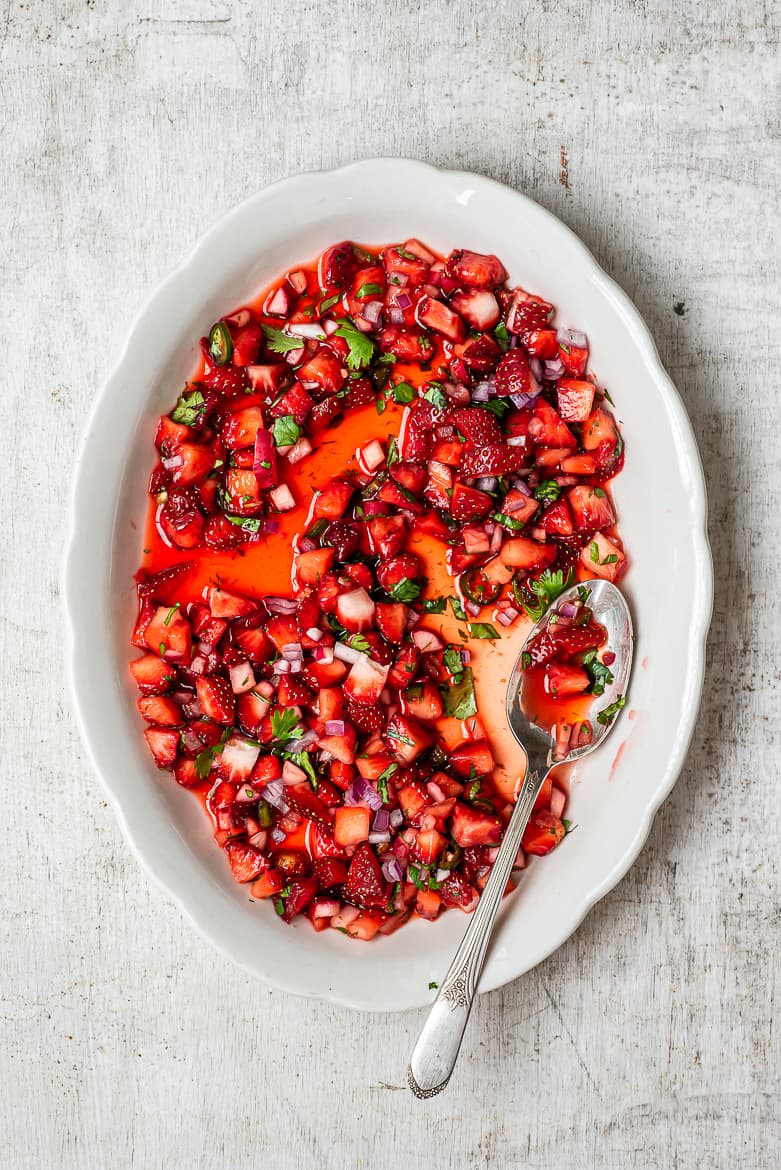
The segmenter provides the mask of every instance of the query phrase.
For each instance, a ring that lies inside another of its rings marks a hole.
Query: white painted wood
[[[139,6],[71,0],[0,3],[0,109],[3,165],[0,235],[5,460],[2,579],[2,959],[0,963],[0,1168],[18,1170],[192,1166],[202,1168],[509,1167],[533,1170],[629,1170],[636,1167],[774,1170],[781,1164],[777,1023],[779,866],[777,603],[773,594],[781,553],[777,508],[778,364],[779,8],[768,0],[514,4],[435,0],[423,3],[143,0]],[[370,1017],[287,997],[251,982],[196,937],[134,862],[83,756],[63,692],[58,582],[60,544],[74,450],[97,385],[106,374],[138,303],[216,217],[256,188],[289,172],[394,152],[486,172],[531,194],[576,229],[643,312],[693,417],[709,480],[717,592],[706,694],[690,759],[635,868],[561,950],[527,978],[479,1002],[460,1069],[446,1095],[418,1104],[403,1087],[403,1066],[422,1016]]]

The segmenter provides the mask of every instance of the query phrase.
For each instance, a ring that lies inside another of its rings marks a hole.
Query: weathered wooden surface
[[[538,1170],[628,1170],[636,1167],[774,1170],[781,1164],[778,1026],[779,866],[777,600],[772,592],[781,558],[777,509],[778,364],[779,8],[772,0],[578,3],[358,2],[144,0],[140,3],[0,2],[0,99],[3,169],[0,233],[5,455],[2,581],[3,950],[0,965],[0,1165],[3,1170],[153,1168],[523,1167]],[[708,475],[718,588],[705,699],[690,759],[634,869],[559,952],[526,979],[481,1000],[458,1074],[445,1096],[419,1104],[402,1088],[404,1064],[421,1016],[369,1017],[287,997],[250,982],[194,935],[133,861],[83,756],[63,690],[57,582],[69,471],[87,410],[140,300],[219,214],[266,182],[290,173],[384,152],[482,171],[527,191],[573,226],[640,306],[693,417]]]

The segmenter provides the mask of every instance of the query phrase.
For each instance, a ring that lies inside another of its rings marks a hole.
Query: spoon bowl
[[[600,723],[596,715],[625,696],[631,671],[634,641],[631,616],[625,599],[619,589],[607,580],[596,578],[575,585],[563,592],[531,630],[521,649],[508,682],[505,704],[508,724],[516,739],[525,752],[530,770],[578,760],[600,746],[615,721]],[[591,717],[582,720],[590,726],[591,741],[569,750],[559,758],[555,753],[555,742],[548,729],[535,722],[530,712],[524,707],[524,656],[528,651],[529,645],[547,626],[553,613],[567,604],[579,602],[588,605],[596,621],[607,629],[607,644],[616,656],[611,668],[613,679],[598,702],[592,705]],[[592,710],[598,705],[599,711]]]
[[[631,616],[621,592],[611,582],[595,578],[566,589],[538,621],[524,643],[510,677],[506,694],[506,710],[509,727],[526,754],[527,768],[516,789],[516,802],[487,882],[460,945],[444,979],[414,1049],[408,1069],[408,1082],[413,1094],[423,1099],[444,1090],[452,1074],[472,1007],[491,934],[525,830],[543,784],[552,767],[577,760],[600,745],[611,730],[624,701],[632,664],[633,640]],[[615,657],[609,668],[613,678],[600,697],[594,696],[588,715],[578,717],[579,733],[583,725],[588,725],[590,733],[579,747],[562,746],[566,726],[546,728],[536,721],[524,702],[525,661],[531,643],[565,607],[575,601],[589,606],[595,619],[607,629],[607,645]]]

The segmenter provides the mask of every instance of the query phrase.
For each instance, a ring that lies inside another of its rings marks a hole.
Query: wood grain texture
[[[0,980],[0,1161],[1,1170],[120,1170],[166,1166],[340,1170],[436,1167],[540,1170],[775,1169],[781,1164],[779,1113],[779,702],[775,584],[781,552],[778,518],[778,195],[781,172],[778,51],[781,16],[774,0],[624,0],[478,4],[475,0],[314,3],[297,0],[143,0],[136,6],[80,0],[0,0],[0,110],[3,156],[0,233],[5,461],[1,581],[3,707],[0,734],[5,824],[0,901],[4,931]],[[271,179],[375,154],[401,154],[487,173],[532,195],[574,228],[640,307],[692,415],[708,477],[717,591],[705,697],[690,758],[636,865],[560,951],[524,979],[480,1000],[457,1074],[445,1095],[420,1104],[404,1088],[403,1069],[422,1016],[372,1017],[288,997],[252,982],[198,939],[135,863],[83,755],[64,693],[57,578],[70,470],[88,409],[140,301],[218,215]]]

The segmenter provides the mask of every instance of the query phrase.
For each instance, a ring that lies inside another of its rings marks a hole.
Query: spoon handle
[[[413,1093],[421,1099],[434,1096],[445,1088],[453,1071],[473,1003],[493,927],[522,837],[538,794],[551,767],[528,769],[488,880],[459,947],[442,984],[414,1048],[408,1068],[408,1083]]]

